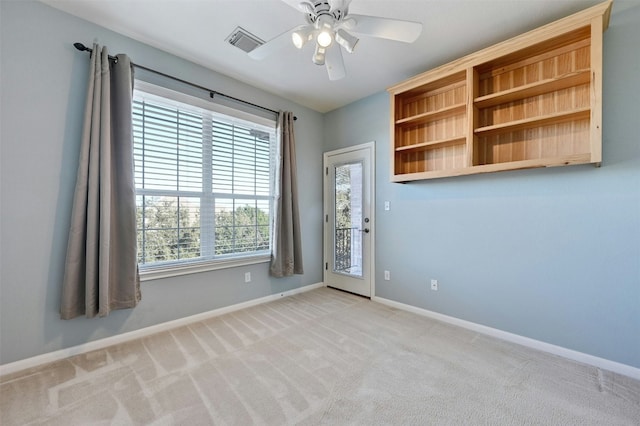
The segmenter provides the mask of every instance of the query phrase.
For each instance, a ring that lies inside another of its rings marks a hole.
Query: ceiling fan
[[[415,41],[422,31],[422,24],[417,22],[362,15],[348,14],[348,8],[351,0],[282,0],[305,13],[307,24],[295,27],[279,35],[248,53],[250,57],[257,60],[261,60],[278,50],[292,43],[296,48],[300,49],[311,40],[315,41],[315,49],[311,60],[318,65],[325,65],[330,80],[338,80],[345,77],[346,73],[341,48],[345,49],[348,53],[352,53],[359,40],[354,34],[381,38],[408,43]]]

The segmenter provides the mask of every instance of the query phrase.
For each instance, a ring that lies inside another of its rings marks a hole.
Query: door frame
[[[376,179],[375,170],[375,141],[330,151],[323,153],[323,216],[322,220],[323,224],[323,282],[326,287],[329,270],[328,265],[332,255],[332,237],[331,233],[333,229],[332,225],[328,223],[329,210],[333,208],[330,204],[331,197],[329,192],[332,187],[329,183],[328,163],[329,157],[342,154],[350,153],[355,151],[368,150],[370,158],[369,171],[369,185],[370,191],[369,198],[370,202],[369,217],[370,221],[369,244],[369,259],[370,297],[372,300],[375,296],[375,240],[376,230],[375,212],[376,208],[375,197],[375,183]]]

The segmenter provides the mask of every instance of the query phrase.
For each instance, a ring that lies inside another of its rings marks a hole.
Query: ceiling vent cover
[[[260,45],[264,44],[264,41],[240,27],[238,27],[224,40],[232,45],[246,52],[250,52]]]

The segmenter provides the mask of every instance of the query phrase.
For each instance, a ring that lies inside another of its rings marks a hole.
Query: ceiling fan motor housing
[[[339,22],[347,13],[346,8],[332,8],[331,2],[326,0],[317,0],[312,3],[308,1],[300,4],[300,6],[307,14],[306,18],[309,23],[313,24],[322,16],[328,16]]]

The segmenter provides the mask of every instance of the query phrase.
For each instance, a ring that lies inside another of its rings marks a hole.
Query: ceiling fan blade
[[[343,58],[340,46],[334,44],[327,49],[325,60],[325,64],[330,80],[335,81],[344,78],[346,74]]]
[[[351,32],[366,36],[370,36],[409,43],[413,42],[418,38],[422,31],[422,24],[418,22],[400,20],[363,15],[349,14],[347,18],[355,20],[355,24],[351,25],[347,27]]]
[[[306,2],[309,0],[281,0],[282,2],[299,11],[303,11],[300,6],[300,3]]]
[[[249,57],[256,60],[261,60],[265,58],[275,52],[287,46],[293,47],[292,37],[292,33],[305,27],[306,26],[302,25],[293,28],[283,33],[268,41],[262,45],[257,47],[248,53]]]
[[[351,2],[351,0],[328,0],[328,2],[331,8],[331,10],[338,9],[346,9],[349,5]]]

